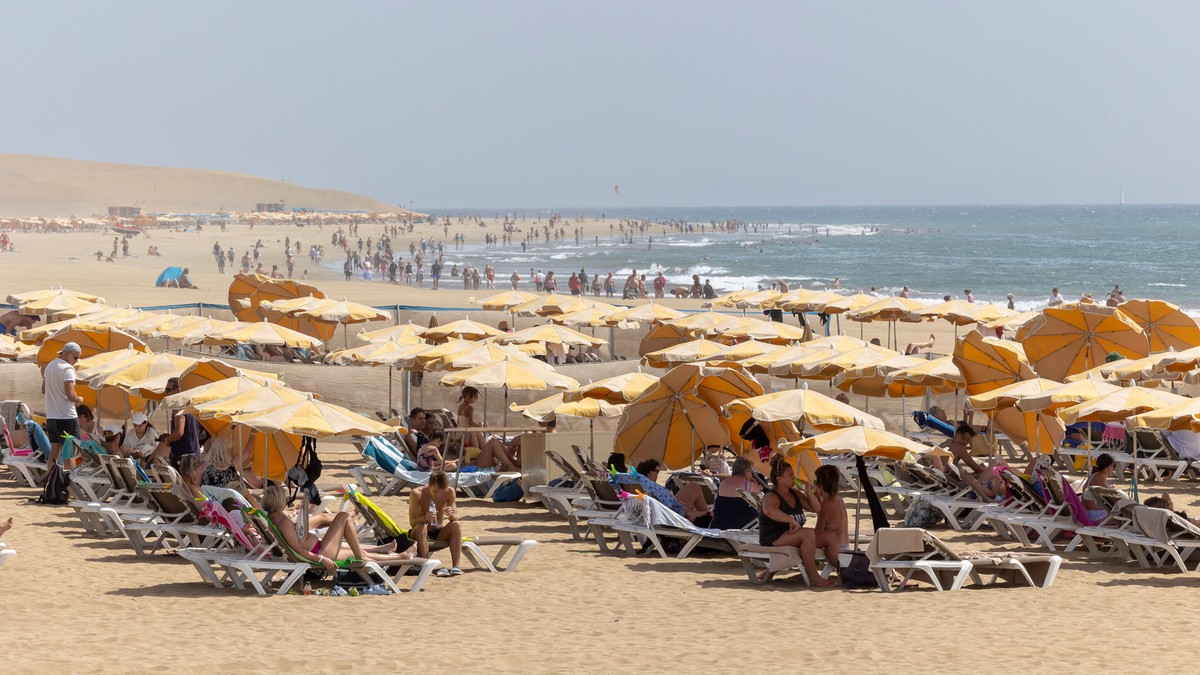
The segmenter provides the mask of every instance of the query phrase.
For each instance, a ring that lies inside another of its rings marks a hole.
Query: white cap
[[[130,421],[135,425],[142,424],[148,422],[148,418],[145,413],[141,412],[135,412],[131,417]]]
[[[117,434],[122,431],[122,425],[115,423],[107,423],[102,426],[103,431],[112,433]]]
[[[62,348],[57,354],[70,353],[81,354],[81,348],[77,343],[73,342],[69,342],[64,344]]]

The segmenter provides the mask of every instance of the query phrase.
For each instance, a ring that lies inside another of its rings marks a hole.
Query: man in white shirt
[[[1062,306],[1065,302],[1065,300],[1061,294],[1059,288],[1055,287],[1052,291],[1048,304],[1049,307],[1057,307]]]
[[[76,373],[74,367],[81,355],[81,347],[76,343],[68,341],[58,353],[58,357],[49,363],[44,372],[43,391],[45,399],[46,430],[51,442],[51,452],[47,463],[55,463],[61,451],[64,433],[78,438],[79,432],[78,417],[75,406],[82,400],[75,390]]]

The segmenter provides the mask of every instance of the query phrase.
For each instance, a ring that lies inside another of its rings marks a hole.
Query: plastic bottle
[[[306,582],[303,588],[303,595],[307,596],[312,595],[313,589],[310,582]]]

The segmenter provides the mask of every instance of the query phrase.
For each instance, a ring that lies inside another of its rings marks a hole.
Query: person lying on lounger
[[[297,554],[312,563],[321,565],[330,572],[337,570],[336,560],[352,557],[358,560],[367,560],[385,564],[412,558],[411,548],[407,551],[395,551],[397,542],[376,546],[361,546],[355,528],[347,512],[342,512],[333,517],[324,536],[320,538],[311,532],[298,533],[298,524],[284,512],[287,502],[287,490],[282,486],[273,486],[265,489],[262,501],[263,508],[286,542]]]

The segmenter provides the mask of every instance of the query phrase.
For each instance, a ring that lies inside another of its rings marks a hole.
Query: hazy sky
[[[475,2],[8,2],[0,6],[0,152],[235,171],[357,192],[414,208],[463,207],[1005,203],[1112,203],[1123,186],[1129,202],[1199,202],[1200,121],[1200,3],[1043,2],[1039,3],[919,2],[492,1]]]

